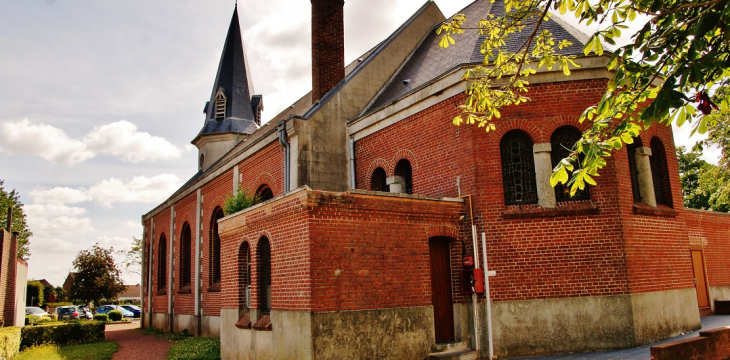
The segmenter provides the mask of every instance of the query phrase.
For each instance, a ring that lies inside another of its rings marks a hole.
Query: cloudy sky
[[[173,192],[196,171],[196,149],[189,143],[203,125],[203,108],[211,90],[234,4],[234,0],[0,0],[0,99],[0,179],[5,180],[5,190],[18,189],[32,230],[29,277],[48,279],[53,285],[61,285],[77,252],[96,243],[119,250],[129,249],[133,236],[141,237],[140,217]],[[264,120],[269,119],[310,90],[310,0],[241,0],[239,7],[241,26],[256,93],[264,95]],[[347,0],[345,7],[346,63],[353,60],[387,36],[423,4],[423,0]],[[468,4],[470,0],[436,0],[443,13],[450,16]],[[688,130],[675,133],[678,143],[687,143]],[[140,282],[136,275],[125,273],[124,280],[132,285]],[[717,155],[707,155],[715,163]]]

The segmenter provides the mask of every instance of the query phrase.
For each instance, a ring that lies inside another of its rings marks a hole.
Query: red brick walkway
[[[138,321],[127,324],[117,324],[111,325],[107,324],[106,329],[106,338],[119,344],[119,350],[113,355],[112,360],[134,360],[138,359],[143,360],[150,360],[157,359],[164,360],[173,342],[160,337],[144,335],[138,331],[140,324]]]

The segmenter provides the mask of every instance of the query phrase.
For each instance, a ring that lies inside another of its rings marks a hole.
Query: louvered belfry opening
[[[532,204],[538,202],[533,151],[533,144],[528,135],[521,131],[517,130],[513,130],[504,135],[500,143],[501,158],[505,199],[506,205],[527,204]]]
[[[319,100],[345,77],[344,50],[344,0],[311,0],[312,12],[312,102]]]

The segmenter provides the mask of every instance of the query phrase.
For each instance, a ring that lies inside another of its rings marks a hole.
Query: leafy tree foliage
[[[677,147],[677,156],[681,183],[685,207],[726,212],[730,212],[730,171],[723,166],[716,166],[706,162],[699,157],[703,154],[696,149],[688,153],[684,147]]]
[[[43,294],[44,287],[41,282],[33,280],[27,282],[26,306],[40,306],[44,299]]]
[[[719,86],[715,92],[712,100],[718,105],[718,109],[714,109],[706,118],[710,125],[708,128],[708,139],[698,143],[700,151],[704,145],[713,145],[717,146],[721,149],[722,155],[720,161],[720,165],[725,167],[726,169],[730,169],[730,85],[725,84]]]
[[[57,299],[55,300],[58,302],[66,302],[67,300],[67,295],[65,289],[61,286],[57,286],[54,290]]]
[[[125,271],[141,276],[141,269],[142,247],[142,239],[140,238],[133,237],[132,242],[132,247],[130,250],[126,251],[123,250],[118,252],[125,258],[121,263],[123,266]]]
[[[46,305],[46,303],[50,303],[50,296],[51,294],[55,294],[55,290],[52,285],[47,285],[43,287],[43,297],[44,301],[43,304]],[[58,299],[56,299],[56,302],[58,302]]]
[[[125,290],[121,277],[121,271],[118,269],[113,256],[113,248],[107,249],[101,247],[95,243],[91,250],[81,250],[73,262],[74,267],[77,271],[71,291],[71,298],[81,300],[85,302],[93,301],[97,306],[102,299],[114,299]]]
[[[708,95],[716,84],[726,85],[730,76],[730,0],[503,0],[506,16],[497,18],[492,16],[479,22],[478,32],[485,37],[481,50],[484,57],[483,65],[467,71],[463,78],[469,81],[466,102],[461,106],[462,114],[453,119],[454,125],[471,124],[483,127],[488,131],[495,129],[493,119],[501,117],[500,107],[528,102],[528,78],[540,68],[551,69],[555,66],[569,76],[571,67],[578,67],[571,56],[560,55],[559,50],[572,44],[565,40],[557,42],[550,32],[541,27],[542,22],[550,21],[550,10],[574,14],[584,25],[599,24],[598,30],[592,33],[583,50],[584,54],[604,55],[604,44],[612,45],[638,16],[648,20],[627,45],[621,46],[611,53],[608,68],[614,73],[601,100],[583,112],[579,121],[590,121],[592,125],[574,147],[572,154],[557,165],[551,178],[551,184],[569,183],[572,195],[587,184],[595,184],[594,178],[612,152],[629,143],[643,129],[656,123],[666,125],[692,123],[693,130],[702,133],[723,127],[709,115],[715,109],[723,113],[730,111],[728,103],[715,104]],[[442,48],[454,43],[456,35],[464,32],[464,15],[458,15],[440,27]],[[505,45],[510,38],[524,38],[516,52],[508,52]],[[520,36],[524,30],[529,35]]]
[[[20,200],[19,195],[15,190],[11,190],[8,194],[3,188],[4,180],[0,180],[0,228],[7,229],[7,215],[9,207],[13,207],[13,216],[11,230],[19,232],[18,237],[18,244],[17,255],[27,261],[31,255],[29,250],[30,238],[33,234],[29,229],[26,222],[26,216],[23,210],[23,204]]]

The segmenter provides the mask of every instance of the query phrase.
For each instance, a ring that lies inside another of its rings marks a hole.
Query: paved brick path
[[[119,344],[119,350],[113,355],[112,360],[155,360],[157,359],[164,360],[173,342],[160,337],[144,335],[137,330],[140,326],[139,321],[135,321],[129,324],[115,324],[106,326],[106,338]]]
[[[655,343],[636,348],[625,349],[621,350],[594,352],[590,353],[555,355],[541,357],[523,358],[520,359],[543,360],[606,360],[610,359],[643,360],[647,360],[651,358],[650,353],[651,346],[682,339],[690,338],[698,336],[699,331],[713,329],[721,327],[730,326],[730,315],[713,315],[700,318],[701,322],[702,328],[699,330]]]

